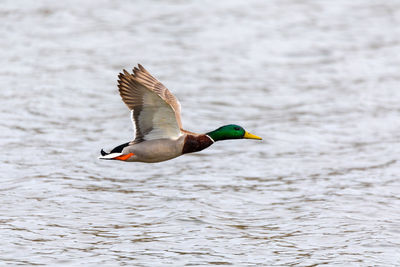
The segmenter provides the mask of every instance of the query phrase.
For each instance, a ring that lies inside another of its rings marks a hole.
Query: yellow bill
[[[247,139],[251,139],[262,140],[262,138],[253,134],[249,133],[250,132],[245,131],[245,133],[243,137],[243,138]]]

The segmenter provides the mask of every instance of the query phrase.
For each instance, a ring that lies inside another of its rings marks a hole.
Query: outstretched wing
[[[139,68],[134,67],[132,75],[125,70],[119,74],[118,86],[120,94],[124,102],[132,112],[132,117],[136,130],[136,134],[134,142],[137,143],[146,140],[151,140],[163,138],[177,139],[182,134],[181,131],[180,105],[178,101],[172,93],[168,89],[152,76],[139,64]]]

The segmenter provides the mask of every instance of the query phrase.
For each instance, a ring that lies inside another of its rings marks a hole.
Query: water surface
[[[1,179],[0,184],[0,262],[5,265],[82,265],[175,266],[224,265],[247,266],[314,266],[324,264],[346,266],[392,266],[400,264],[400,179],[399,67],[400,63],[400,3],[396,1],[177,1],[150,1],[120,2],[105,0],[93,1],[3,1],[0,10],[0,95],[1,99],[0,114]],[[109,149],[134,137],[128,112],[117,92],[117,75],[123,68],[130,69],[140,62],[181,100],[185,129],[204,133],[227,123],[236,123],[265,139],[261,142],[247,140],[219,142],[205,151],[157,164],[128,163],[96,160],[101,148]]]

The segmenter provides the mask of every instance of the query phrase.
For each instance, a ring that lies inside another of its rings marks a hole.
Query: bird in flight
[[[217,141],[232,139],[254,139],[261,140],[263,139],[246,131],[240,126],[232,124],[223,126],[215,130],[202,134],[194,133],[183,129],[181,119],[181,107],[177,98],[161,83],[150,74],[142,65],[138,64],[133,70],[132,74],[124,70],[119,75],[118,85],[119,91],[123,101],[131,111],[131,116],[136,131],[134,140],[120,145],[114,148],[108,153],[102,149],[99,159],[112,160],[117,160],[129,162],[139,162],[154,163],[169,160],[184,154],[200,151],[210,146]]]

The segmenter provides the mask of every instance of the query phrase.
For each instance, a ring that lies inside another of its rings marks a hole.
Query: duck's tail
[[[101,156],[105,156],[109,154],[111,154],[106,152],[102,149],[101,150],[100,154],[101,152]]]
[[[120,156],[123,155],[122,151],[124,147],[128,146],[130,142],[128,142],[123,144],[122,144],[118,146],[111,150],[111,152],[105,152],[102,148],[100,152],[101,153],[101,157],[100,155],[99,159],[106,159],[110,160]]]
[[[123,155],[123,153],[108,153],[103,150],[101,150],[101,154],[103,154],[99,157],[97,158],[99,159],[112,160],[119,157]]]

